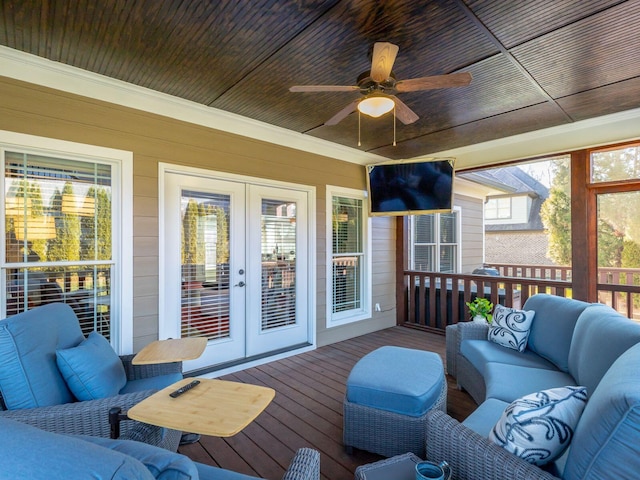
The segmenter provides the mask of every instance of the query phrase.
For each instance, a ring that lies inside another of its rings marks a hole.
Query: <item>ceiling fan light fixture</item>
[[[377,118],[393,110],[395,105],[394,100],[386,96],[379,95],[375,95],[366,98],[359,102],[358,107],[357,107],[360,112],[371,117]]]

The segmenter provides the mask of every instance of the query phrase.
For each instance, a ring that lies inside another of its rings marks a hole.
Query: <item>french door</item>
[[[164,257],[161,262],[160,311],[160,338],[207,337],[208,344],[204,354],[197,360],[185,362],[186,371],[245,359],[310,342],[308,292],[309,286],[308,263],[309,259],[307,205],[309,192],[181,173],[166,173],[164,177]]]

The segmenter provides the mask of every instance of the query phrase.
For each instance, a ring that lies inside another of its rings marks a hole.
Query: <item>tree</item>
[[[50,208],[55,214],[56,218],[55,222],[56,226],[56,238],[49,240],[48,247],[48,260],[53,261],[76,261],[80,260],[80,239],[81,235],[80,222],[77,214],[73,213],[62,213],[62,195],[73,195],[73,187],[71,182],[66,182],[61,193],[57,188],[51,200]]]
[[[87,216],[83,216],[81,220],[82,231],[81,238],[81,260],[107,260],[111,259],[112,251],[112,223],[111,200],[109,193],[105,188],[93,186],[89,188],[85,197],[85,204],[92,202],[86,199],[92,199],[95,206],[93,215]]]
[[[597,247],[598,267],[621,267],[621,261],[623,248],[624,234],[615,228],[608,222],[600,218],[598,221],[598,236]]]
[[[549,196],[542,205],[540,214],[544,225],[548,232],[549,240],[549,248],[548,255],[554,262],[560,265],[571,265],[571,204],[570,181],[570,163],[565,160],[552,161],[551,167],[555,172],[550,190]]]

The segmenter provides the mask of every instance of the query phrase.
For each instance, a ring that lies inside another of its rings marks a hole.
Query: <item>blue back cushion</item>
[[[0,473],[1,478],[64,480],[86,478],[120,480],[150,480],[154,478],[150,471],[139,461],[132,457],[116,451],[112,451],[79,438],[47,432],[34,427],[7,419],[0,418],[0,452],[2,452],[2,471],[11,474],[7,476]]]
[[[83,401],[104,398],[117,395],[127,382],[126,374],[122,362],[107,340],[97,332],[93,330],[85,340],[75,347],[57,350],[57,364],[69,388],[78,400]]]
[[[576,381],[576,385],[587,386],[588,396],[593,393],[601,379],[616,359],[632,346],[640,342],[640,324],[621,315],[607,305],[597,304],[585,309],[577,321],[571,345],[569,356],[569,372]]]
[[[526,300],[524,310],[532,310],[536,312],[530,331],[527,348],[553,363],[560,371],[569,372],[568,359],[572,337],[577,320],[580,315],[590,304],[585,302],[547,294],[537,294]]]
[[[56,365],[56,349],[75,346],[84,340],[76,315],[67,304],[55,303],[33,309],[0,321],[0,387],[7,409],[24,409],[68,403],[74,399]]]
[[[637,478],[640,471],[640,443],[637,436],[640,431],[640,344],[632,347],[616,360],[589,399],[576,429],[568,455],[562,478],[568,480],[622,479]]]

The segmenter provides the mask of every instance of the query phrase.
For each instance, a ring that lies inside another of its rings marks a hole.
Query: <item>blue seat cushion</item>
[[[418,417],[426,413],[437,400],[440,395],[444,380],[444,372],[441,357],[437,353],[392,346],[384,346],[362,357],[353,368],[347,380],[347,400],[350,402],[400,414]]]
[[[504,411],[510,403],[493,398],[488,398],[473,411],[462,423],[468,428],[487,439],[492,429],[501,417]]]
[[[79,438],[47,432],[29,425],[2,418],[0,418],[0,450],[2,454],[2,469],[8,476],[0,474],[1,478],[62,480],[86,478],[120,480],[149,480],[155,478],[141,462],[130,456],[119,452],[109,450]]]
[[[123,388],[127,381],[126,374],[122,362],[107,340],[99,332],[94,331],[81,343],[76,347],[56,350],[57,364],[70,390],[78,400],[83,401],[105,398],[116,395]]]
[[[76,315],[68,305],[60,303],[53,303],[8,318],[0,321],[0,389],[7,409],[25,409],[69,403],[74,400],[58,368],[56,361],[56,349],[76,346],[84,340]]]
[[[150,390],[159,390],[169,386],[183,378],[182,374],[178,372],[174,373],[139,379],[129,380],[119,392],[121,394]]]
[[[640,451],[638,440],[640,429],[640,344],[637,344],[621,355],[613,364],[590,397],[576,429],[568,455],[562,478],[566,480],[581,480],[637,478],[640,471]]]
[[[485,367],[487,363],[492,362],[552,370],[557,369],[552,363],[527,349],[523,353],[513,349],[505,348],[495,343],[484,340],[464,340],[460,346],[460,353],[485,377]]]
[[[527,367],[493,362],[485,364],[485,372],[484,379],[487,398],[495,398],[507,402],[511,402],[526,395],[539,391],[568,386],[575,386],[576,382],[569,374],[561,371]]]

